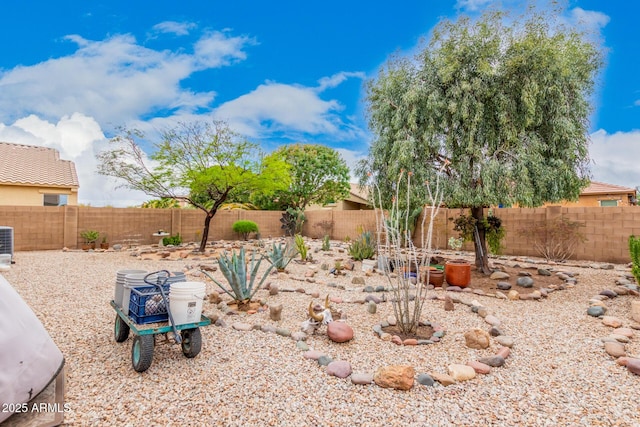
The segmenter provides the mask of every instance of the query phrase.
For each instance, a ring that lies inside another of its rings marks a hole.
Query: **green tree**
[[[158,142],[145,142],[143,132],[122,128],[120,134],[111,139],[112,148],[97,154],[99,174],[119,178],[126,187],[144,192],[154,197],[185,201],[206,213],[199,251],[205,250],[211,220],[232,191],[259,191],[266,195],[289,185],[288,164],[273,158],[265,158],[255,144],[241,138],[222,121],[179,123],[173,128],[163,132]],[[148,158],[141,146],[142,141],[150,144],[154,150]]]
[[[275,197],[263,194],[259,194],[255,199],[256,204],[264,208],[277,209],[285,209],[290,208],[303,211],[309,204],[326,204],[348,197],[350,188],[349,180],[350,174],[348,166],[337,151],[327,146],[316,144],[301,144],[297,143],[280,147],[267,157],[274,159],[283,159],[290,167],[290,182],[287,188],[276,192]]]
[[[142,208],[146,208],[167,209],[180,208],[180,204],[176,199],[166,198],[161,198],[159,199],[153,199],[142,203],[140,207]]]
[[[374,80],[369,82],[367,96],[370,127],[375,136],[367,159],[359,164],[358,173],[363,183],[371,173],[385,200],[391,200],[395,178],[402,169],[413,172],[415,182],[433,182],[437,173],[443,174],[444,203],[449,207],[469,208],[479,227],[476,237],[476,266],[485,273],[489,273],[484,225],[483,208],[500,205],[538,206],[544,203],[577,198],[581,189],[588,184],[588,116],[591,110],[589,100],[602,59],[599,50],[586,34],[561,25],[551,16],[534,12],[521,19],[506,25],[505,14],[498,12],[486,14],[476,21],[463,17],[456,22],[445,20],[436,27],[430,41],[415,58],[394,57]],[[416,196],[417,200],[425,200],[423,193]]]

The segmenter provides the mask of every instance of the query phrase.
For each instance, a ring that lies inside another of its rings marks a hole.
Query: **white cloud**
[[[585,26],[589,28],[598,30],[603,28],[607,25],[611,18],[602,12],[585,10],[579,7],[574,7],[570,12],[570,16],[574,24],[580,26],[580,27]]]
[[[188,35],[190,30],[196,28],[196,24],[192,23],[171,21],[165,21],[160,23],[153,26],[152,29],[154,32],[161,33],[167,33],[176,35],[181,36]]]
[[[476,11],[489,4],[493,1],[491,0],[458,0],[456,3],[456,8],[469,10],[470,11]]]
[[[10,121],[32,114],[52,120],[80,111],[101,123],[120,124],[158,109],[172,110],[178,113],[189,112],[209,107],[214,97],[214,92],[191,92],[180,87],[180,82],[196,71],[222,66],[246,58],[243,48],[251,41],[245,37],[232,37],[226,33],[212,32],[202,37],[194,46],[194,54],[175,53],[150,49],[139,45],[131,35],[117,35],[102,41],[91,41],[78,36],[68,36],[67,39],[77,44],[78,48],[72,55],[48,60],[31,66],[20,66],[0,74],[0,121]]]
[[[251,92],[221,105],[214,113],[217,118],[227,121],[232,127],[244,135],[256,137],[271,133],[286,131],[290,137],[295,138],[297,133],[306,134],[319,134],[330,135],[337,139],[352,138],[355,134],[360,135],[362,131],[349,123],[345,123],[338,113],[344,108],[337,100],[323,100],[320,95],[325,89],[335,87],[350,77],[365,78],[364,72],[341,72],[329,77],[320,78],[318,87],[310,87],[270,82],[261,85]]]
[[[10,125],[0,124],[0,141],[8,141],[14,143],[41,146],[57,149],[60,153],[60,158],[64,160],[70,160],[74,162],[80,185],[79,194],[79,202],[96,206],[112,205],[118,207],[124,207],[136,205],[151,198],[140,192],[124,189],[115,189],[119,183],[97,174],[97,165],[96,154],[107,147],[107,141],[98,123],[92,118],[79,113],[75,113],[70,116],[66,116],[55,123],[48,122],[33,115],[19,120]]]
[[[636,130],[629,132],[617,132],[609,135],[606,131],[601,129],[591,134],[592,144],[590,148],[590,155],[593,162],[592,171],[592,180],[634,188],[640,184],[640,170],[637,165],[637,159],[640,158],[640,130]]]

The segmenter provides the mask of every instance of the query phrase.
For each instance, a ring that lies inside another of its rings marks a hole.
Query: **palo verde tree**
[[[414,173],[414,182],[435,181],[435,174],[441,174],[445,206],[469,209],[479,229],[474,238],[476,244],[476,266],[485,273],[489,272],[484,224],[483,208],[501,205],[538,206],[544,203],[577,198],[581,188],[588,184],[588,116],[591,110],[589,100],[601,62],[601,54],[589,37],[575,29],[562,26],[553,17],[533,12],[507,25],[504,13],[491,12],[474,21],[464,16],[455,22],[445,20],[437,26],[426,46],[415,58],[398,57],[391,59],[375,80],[369,81],[367,95],[369,125],[375,136],[367,159],[360,163],[358,170],[362,183],[371,172],[386,201],[394,194],[393,184],[402,169]],[[416,199],[425,200],[422,194]]]
[[[154,150],[148,157],[140,146],[145,137],[141,131],[122,128],[120,134],[111,139],[112,148],[98,154],[99,174],[115,177],[123,181],[123,186],[143,192],[154,197],[182,200],[206,213],[199,250],[204,251],[208,237],[211,220],[232,191],[258,191],[268,194],[289,185],[288,167],[285,163],[274,158],[264,158],[256,145],[243,139],[229,128],[223,121],[180,123],[173,128],[163,132],[159,141],[151,144]]]
[[[318,144],[299,144],[284,145],[268,156],[285,161],[290,167],[290,178],[288,187],[277,191],[271,200],[278,200],[270,203],[278,209],[285,209],[290,208],[302,211],[311,204],[325,204],[348,197],[350,188],[349,179],[350,174],[348,166],[337,151],[329,147]],[[258,201],[259,205],[267,204],[264,195],[259,195],[262,202]]]

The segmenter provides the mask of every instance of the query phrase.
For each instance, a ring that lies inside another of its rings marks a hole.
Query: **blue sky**
[[[490,0],[411,0],[394,3],[370,0],[308,2],[292,1],[186,1],[179,5],[174,1],[27,1],[4,4],[0,51],[0,141],[49,146],[60,150],[62,158],[74,161],[80,178],[80,202],[98,206],[133,206],[149,198],[145,195],[116,187],[116,182],[96,174],[95,153],[103,149],[117,126],[124,125],[154,132],[180,120],[219,118],[228,121],[232,127],[268,150],[290,142],[319,142],[337,149],[351,166],[366,153],[371,136],[366,127],[363,83],[375,76],[379,68],[395,51],[410,55],[443,17],[455,19],[461,12],[475,16],[498,3]],[[593,30],[606,53],[605,66],[597,83],[591,127],[592,179],[632,187],[640,185],[640,124],[640,31],[635,21],[640,14],[639,2],[567,1],[561,16],[564,22]],[[504,9],[522,10],[522,0],[503,0]]]

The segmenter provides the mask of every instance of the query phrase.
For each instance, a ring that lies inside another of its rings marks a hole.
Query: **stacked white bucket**
[[[116,285],[115,290],[114,301],[127,315],[129,310],[129,304],[130,290],[126,291],[127,297],[126,301],[124,301],[125,292],[126,276],[130,274],[143,274],[143,277],[148,273],[144,270],[135,270],[132,269],[128,270],[121,270],[116,273]]]
[[[169,301],[171,314],[175,325],[180,325],[190,323],[195,323],[201,320],[202,307],[206,292],[206,285],[202,282],[177,282],[170,285]]]

